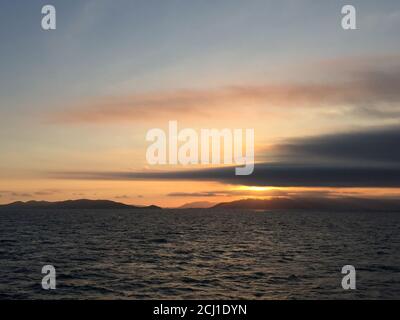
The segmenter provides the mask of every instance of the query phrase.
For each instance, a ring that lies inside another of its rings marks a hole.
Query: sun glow
[[[268,187],[250,186],[241,186],[235,189],[236,190],[245,191],[249,191],[262,192],[274,190],[276,188]]]

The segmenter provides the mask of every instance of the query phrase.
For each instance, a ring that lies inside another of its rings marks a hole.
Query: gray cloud
[[[292,140],[279,146],[278,150],[284,158],[281,162],[257,163],[253,174],[249,176],[236,176],[234,168],[229,167],[195,170],[165,171],[153,172],[62,172],[50,173],[51,177],[59,179],[108,180],[173,180],[214,181],[235,185],[269,186],[284,187],[400,187],[400,128],[392,127],[388,128],[376,128],[369,130],[328,135]],[[205,193],[192,194],[189,196],[214,196],[219,192],[207,192]]]
[[[234,172],[234,168],[224,168],[187,171],[157,172],[62,172],[50,174],[52,178],[63,179],[102,180],[135,180],[139,181],[150,180],[168,180],[172,181],[177,180],[200,181],[216,181],[228,184],[260,186],[291,187],[394,187],[400,187],[400,167],[373,167],[300,165],[296,164],[280,163],[265,163],[256,165],[254,173],[249,176],[236,176]]]
[[[53,195],[59,192],[59,191],[51,189],[47,190],[43,190],[31,193],[29,192],[21,192],[10,190],[0,190],[0,196],[5,195],[9,197],[18,198],[31,198],[35,196],[46,196]]]
[[[293,139],[275,147],[276,156],[282,159],[291,159],[295,158],[299,161],[328,161],[329,163],[338,162],[349,164],[366,165],[386,164],[394,166],[400,164],[400,127],[382,127],[368,130],[340,133],[307,138]]]
[[[11,195],[12,197],[16,197],[20,198],[21,197],[23,198],[32,197],[32,194],[28,193],[12,192]]]
[[[0,190],[0,194],[1,194],[13,197],[30,197],[33,196],[29,193],[23,192],[18,192],[10,190]]]
[[[113,198],[120,199],[126,199],[130,198],[126,195],[119,195],[121,196],[116,196]]]
[[[56,194],[60,191],[56,190],[41,190],[43,191],[38,191],[34,193],[34,195],[41,196],[47,196]]]

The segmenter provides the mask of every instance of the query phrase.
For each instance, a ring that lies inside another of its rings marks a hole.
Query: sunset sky
[[[400,4],[398,0],[371,1],[253,0],[188,1],[184,0],[94,0],[44,1],[2,0],[0,6],[0,158],[0,204],[21,200],[108,199],[131,204],[173,206],[199,201],[219,202],[251,197],[342,196],[394,197],[400,195]],[[146,132],[153,128],[167,129],[169,120],[177,120],[180,129],[225,128],[254,128],[256,168],[252,176],[235,177],[233,168],[197,166],[149,166],[146,161]],[[57,30],[44,32],[41,27],[41,7],[52,3],[57,9]],[[341,26],[341,7],[352,3],[357,9],[357,30],[343,30]]]

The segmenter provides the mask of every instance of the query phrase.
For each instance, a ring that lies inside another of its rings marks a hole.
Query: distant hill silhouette
[[[134,206],[112,201],[106,200],[93,200],[82,199],[78,200],[71,200],[54,202],[40,201],[34,201],[22,202],[20,201],[4,205],[0,205],[0,209],[3,208],[39,208],[62,209],[161,209],[160,207],[152,205],[153,206],[146,206],[142,207],[138,206]]]
[[[400,199],[371,199],[347,197],[339,198],[328,198],[324,197],[318,198],[305,197],[299,198],[294,198],[276,197],[278,198],[266,199],[245,199],[231,202],[219,203],[212,208],[237,209],[249,209],[272,210],[318,210],[341,211],[351,210],[352,211],[358,210],[367,211],[400,211]]]
[[[206,201],[196,201],[198,202],[193,202],[187,203],[177,208],[180,209],[185,209],[206,208],[210,208],[216,205],[216,203],[214,203]]]
[[[201,202],[190,203],[183,206],[179,209],[202,208],[206,210],[209,208],[223,209],[278,210],[336,211],[400,211],[400,199],[376,199],[347,197],[339,198],[317,197],[304,197],[298,198],[277,197],[269,199],[245,199],[229,202],[220,203],[215,205],[211,203]],[[79,200],[71,200],[54,202],[40,201],[16,202],[4,205],[0,205],[0,209],[7,208],[24,209],[22,208],[32,209],[36,208],[43,209],[144,209],[163,209],[155,205],[147,206],[134,206],[108,200],[93,200],[81,199]]]

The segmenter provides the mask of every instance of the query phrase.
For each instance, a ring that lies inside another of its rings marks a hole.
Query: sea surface
[[[400,299],[400,213],[375,212],[371,213],[288,212],[195,210],[164,210],[160,211],[132,210],[2,210],[0,212],[0,299]],[[41,286],[42,266],[51,264],[56,268],[56,290],[44,291]],[[344,291],[341,285],[342,277],[341,270],[344,265],[353,265],[356,269],[356,290]]]

